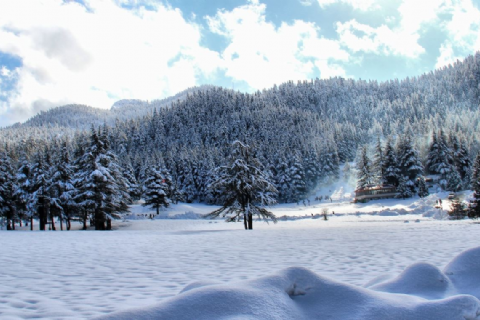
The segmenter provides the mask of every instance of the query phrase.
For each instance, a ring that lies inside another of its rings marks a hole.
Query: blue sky
[[[0,8],[0,126],[23,122],[40,111],[70,103],[79,103],[107,109],[118,99],[160,99],[196,85],[211,84],[248,92],[259,90],[290,80],[338,77],[383,81],[415,76],[447,65],[480,49],[480,6],[477,0],[204,0],[1,0]]]

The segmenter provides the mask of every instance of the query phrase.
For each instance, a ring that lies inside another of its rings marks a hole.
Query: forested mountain
[[[479,148],[480,135],[480,52],[454,64],[418,77],[382,82],[337,78],[285,83],[267,90],[248,94],[217,87],[204,87],[200,90],[192,90],[178,99],[170,99],[167,103],[124,101],[109,111],[95,109],[85,106],[66,106],[42,113],[24,124],[0,130],[1,148],[6,148],[17,168],[21,158],[29,160],[34,153],[47,148],[53,154],[57,150],[50,146],[68,138],[69,151],[80,158],[83,143],[91,138],[91,130],[85,131],[87,124],[95,128],[105,123],[104,135],[123,168],[130,168],[133,177],[141,186],[149,175],[149,168],[157,167],[169,172],[176,190],[181,191],[187,201],[217,202],[218,194],[209,187],[214,168],[225,163],[232,141],[239,140],[250,145],[279,192],[278,201],[300,201],[320,182],[340,176],[339,164],[355,159],[358,147],[368,145],[366,157],[374,157],[376,164],[369,180],[388,182],[400,186],[407,197],[414,192],[416,178],[426,172],[441,174],[445,185],[462,185],[457,178],[468,180],[469,164]],[[438,170],[440,163],[430,164],[427,159],[433,157],[432,144],[437,137],[443,142],[452,158],[445,163],[446,169]],[[385,157],[394,168],[380,164],[379,152],[385,152]],[[387,175],[379,178],[379,169]],[[64,127],[72,128],[68,130],[55,130]],[[467,160],[468,166],[459,166]],[[458,177],[451,176],[456,172]]]

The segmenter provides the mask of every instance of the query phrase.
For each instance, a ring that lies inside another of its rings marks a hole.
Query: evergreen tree
[[[397,157],[399,165],[400,175],[406,179],[402,187],[409,186],[411,190],[407,193],[408,192],[402,192],[405,197],[408,193],[412,197],[415,193],[415,183],[418,176],[422,174],[423,168],[419,158],[418,153],[414,148],[410,137],[405,135],[401,137],[397,146]]]
[[[453,156],[453,161],[455,168],[459,175],[462,182],[461,189],[469,188],[468,187],[470,180],[471,162],[469,153],[464,141],[463,140],[459,141],[456,136],[451,133],[449,138],[452,152]]]
[[[32,213],[32,215],[37,217],[39,221],[39,229],[45,232],[48,218],[49,206],[50,200],[48,191],[49,185],[49,173],[48,168],[46,164],[45,158],[43,153],[39,151],[36,155],[33,163],[31,169],[31,174],[32,180],[31,187],[32,192],[30,204]]]
[[[465,206],[457,199],[453,199],[450,206],[450,210],[448,212],[450,219],[458,220],[463,219],[467,216],[467,211],[465,210]]]
[[[414,194],[414,188],[413,188],[411,180],[404,176],[399,177],[399,183],[397,189],[397,193],[398,193],[397,197],[403,199],[412,197]]]
[[[5,152],[0,152],[0,216],[5,218],[7,221],[7,230],[15,230],[15,220],[17,219],[17,215],[15,197],[15,191],[17,187],[16,183],[16,179],[9,155],[6,150]]]
[[[462,190],[462,181],[460,175],[457,170],[457,169],[453,167],[451,171],[448,173],[447,177],[447,181],[446,190],[456,192]]]
[[[61,230],[63,230],[63,221],[65,221],[67,230],[71,230],[71,221],[73,217],[75,204],[73,200],[75,191],[73,183],[74,183],[73,179],[74,169],[71,163],[67,142],[64,141],[58,154],[58,156],[52,169],[52,181],[49,192],[52,194],[50,204],[52,208],[56,208],[53,210],[58,210],[57,214],[59,218],[61,226]]]
[[[33,230],[33,215],[28,205],[30,201],[31,197],[32,189],[31,172],[31,168],[30,163],[23,154],[19,162],[19,168],[16,175],[17,187],[14,194],[16,203],[17,213],[19,217],[25,219],[29,218],[30,222],[30,229]]]
[[[439,182],[440,187],[444,190],[448,190],[448,184],[449,176],[450,172],[454,169],[453,163],[452,152],[448,145],[444,132],[440,130],[436,138],[436,146],[433,150],[433,144],[431,150],[427,164],[431,173],[438,174],[440,175]]]
[[[385,175],[385,179],[387,184],[397,186],[399,183],[399,178],[400,170],[398,167],[397,157],[394,149],[392,144],[392,140],[389,138],[386,143],[384,154],[384,167],[383,171]]]
[[[366,187],[371,184],[373,182],[370,159],[368,158],[367,151],[367,147],[363,146],[356,166],[357,170],[357,189],[361,189]]]
[[[146,180],[143,189],[143,195],[145,202],[141,205],[145,206],[149,206],[154,209],[156,209],[156,214],[159,215],[159,210],[163,207],[168,208],[171,202],[168,196],[169,190],[169,186],[163,170],[158,166],[155,167],[150,169]]]
[[[115,155],[110,149],[105,127],[103,133],[97,133],[92,125],[90,140],[90,144],[86,149],[79,163],[79,169],[75,178],[76,184],[80,190],[75,197],[77,204],[81,206],[89,212],[93,214],[93,219],[95,226],[95,230],[106,230],[111,229],[111,220],[120,218],[122,213],[128,209],[129,196],[127,190],[125,181],[122,174]]]
[[[372,165],[373,177],[375,184],[380,185],[386,184],[387,181],[385,171],[385,158],[380,139],[381,138],[377,138],[377,143],[375,147],[375,151],[374,158]]]
[[[222,207],[204,216],[214,218],[220,215],[227,217],[227,221],[237,221],[243,217],[244,225],[245,229],[253,229],[253,216],[257,215],[265,220],[270,219],[277,222],[275,215],[264,208],[262,206],[275,204],[275,199],[271,196],[276,194],[277,191],[273,184],[268,180],[266,174],[262,170],[263,166],[252,154],[250,147],[239,141],[235,141],[232,145],[233,149],[229,161],[228,165],[216,168],[217,178],[210,187],[221,191],[224,196],[224,202]]]
[[[300,160],[300,157],[297,155],[294,160],[289,169],[288,172],[290,179],[290,192],[289,201],[296,202],[305,198],[306,192],[305,173],[304,168]]]
[[[418,181],[418,189],[417,193],[420,198],[428,197],[429,193],[424,176],[420,176],[417,181]]]
[[[473,198],[468,209],[468,216],[471,218],[476,219],[480,217],[480,153],[478,153],[475,159],[472,170],[472,174],[471,187],[473,191]]]

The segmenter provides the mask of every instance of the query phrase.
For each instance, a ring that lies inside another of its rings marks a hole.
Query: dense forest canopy
[[[479,149],[480,52],[466,59],[419,77],[383,82],[335,78],[283,83],[270,89],[249,94],[218,87],[209,86],[189,90],[176,98],[157,103],[134,100],[124,101],[110,111],[75,105],[60,107],[38,115],[25,123],[0,130],[0,150],[7,150],[13,166],[17,170],[23,161],[34,161],[35,155],[47,149],[53,159],[60,149],[55,147],[65,142],[72,157],[81,157],[81,151],[86,149],[85,142],[91,139],[91,126],[97,128],[101,125],[109,146],[123,168],[129,168],[132,176],[141,187],[148,178],[149,168],[156,167],[169,171],[176,191],[180,190],[186,201],[218,202],[218,195],[208,187],[213,178],[213,169],[225,163],[232,141],[239,140],[250,146],[277,188],[279,201],[298,201],[305,198],[319,183],[340,177],[339,164],[356,159],[358,148],[368,145],[370,157],[378,156],[373,146],[379,141],[388,141],[399,151],[419,157],[415,174],[405,172],[406,177],[413,179],[424,169],[428,172],[428,160],[433,137],[444,135],[452,149],[455,142],[464,147],[471,162]],[[458,167],[459,172],[469,170]],[[380,144],[380,150],[388,146]],[[450,165],[459,160],[452,159]]]

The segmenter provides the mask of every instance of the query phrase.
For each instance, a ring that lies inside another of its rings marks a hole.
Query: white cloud
[[[420,34],[426,25],[434,25],[441,30],[446,38],[440,47],[440,54],[436,62],[436,69],[455,61],[458,59],[462,60],[467,54],[473,54],[476,50],[480,49],[480,10],[474,6],[472,0],[431,0],[427,1],[409,0],[404,0],[398,10],[401,16],[401,22],[400,29],[411,34]]]
[[[391,29],[385,25],[376,28],[360,23],[355,20],[351,20],[345,23],[337,22],[337,30],[342,44],[354,52],[363,52],[380,54],[385,55],[393,55],[404,56],[410,58],[416,58],[426,50],[418,44],[419,34],[415,32],[409,32],[403,29]]]
[[[18,81],[15,89],[9,93],[8,101],[2,105],[1,126],[13,121],[24,120],[39,109],[66,103],[81,103],[104,108],[110,107],[114,101],[123,98],[153,99],[168,96],[197,84],[197,77],[211,75],[222,65],[218,53],[200,46],[201,33],[198,26],[185,20],[179,10],[157,4],[151,12],[140,6],[133,10],[128,10],[119,6],[115,0],[85,0],[86,8],[74,2],[64,2],[57,0],[31,1],[26,0],[1,0],[0,5],[2,16],[0,23],[0,51],[19,57],[23,64],[18,70]]]
[[[378,0],[317,0],[320,6],[320,7],[324,8],[335,4],[346,4],[351,6],[355,9],[363,11],[367,11],[370,10],[379,8],[378,3],[377,5]]]
[[[440,55],[437,60],[436,67],[438,68],[454,62],[458,59],[461,60],[468,54],[473,54],[476,50],[480,50],[480,10],[474,6],[472,2],[468,0],[460,0],[458,1],[450,1],[445,5],[444,12],[451,14],[451,19],[444,24],[444,27],[447,33],[447,38],[442,45],[440,49]]]
[[[8,77],[10,75],[11,71],[7,68],[5,66],[2,66],[1,70],[0,68],[0,75],[5,76],[3,77]]]
[[[318,29],[314,24],[296,20],[293,24],[282,23],[279,28],[265,20],[265,12],[266,6],[257,2],[251,2],[250,4],[236,8],[231,11],[220,11],[213,17],[207,17],[208,24],[211,31],[225,37],[229,40],[229,44],[222,53],[222,57],[225,61],[226,75],[240,81],[244,81],[254,89],[261,89],[290,80],[297,80],[311,78],[316,72],[316,68],[320,69],[321,74],[346,74],[338,65],[335,73],[329,66],[328,60],[348,60],[348,54],[339,47],[334,41],[318,38]],[[324,60],[324,63],[316,63],[320,60]]]

